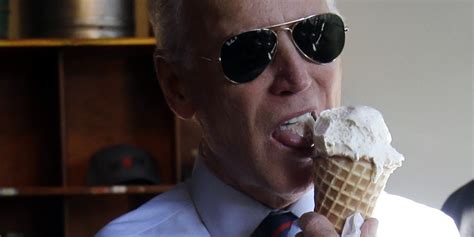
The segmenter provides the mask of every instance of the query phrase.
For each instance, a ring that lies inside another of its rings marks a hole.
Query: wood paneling
[[[63,228],[63,208],[62,199],[59,197],[37,197],[33,198],[29,197],[19,197],[15,198],[4,198],[0,199],[0,236],[6,236],[13,235],[13,233],[18,234],[14,236],[63,236],[64,229]]]
[[[53,185],[61,185],[60,168],[59,133],[58,93],[56,71],[57,62],[54,51],[48,51],[40,49],[22,50],[17,50],[13,53],[11,49],[0,49],[0,161],[0,186]]]
[[[128,144],[147,151],[156,159],[161,179],[169,184],[175,181],[173,169],[174,145],[174,118],[164,101],[158,83],[155,79],[152,61],[152,50],[148,47],[143,48],[135,47],[131,49],[105,48],[70,48],[64,51],[64,74],[66,155],[67,170],[66,185],[84,185],[88,161],[96,151],[109,146],[119,144]],[[89,57],[92,53],[95,57]]]
[[[155,76],[153,64],[153,39],[117,39],[113,40],[40,40],[0,41],[0,235],[15,233],[25,236],[91,236],[102,226],[114,218],[136,207],[156,194],[170,189],[178,180],[179,160],[176,153],[178,142],[187,148],[193,139],[189,137],[191,133],[181,130],[182,136],[177,136],[175,117],[166,104]],[[88,187],[85,181],[90,158],[98,150],[115,144],[128,144],[144,150],[154,158],[162,181],[161,185],[127,187],[126,191],[121,187]],[[188,163],[189,158],[182,158]]]

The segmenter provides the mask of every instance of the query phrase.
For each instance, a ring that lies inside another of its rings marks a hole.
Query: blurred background
[[[190,175],[197,149],[200,133],[195,123],[177,120],[166,105],[155,77],[152,56],[155,42],[147,19],[145,0],[0,0],[0,155],[0,236],[90,236],[111,219],[136,207],[156,194],[166,191]],[[406,197],[439,209],[450,193],[474,177],[473,125],[474,79],[473,71],[474,3],[469,0],[337,0],[338,6],[350,29],[343,54],[343,105],[370,105],[381,111],[392,134],[393,144],[406,158],[403,167],[395,171],[387,186],[388,192]]]
[[[439,209],[449,194],[462,185],[474,178],[473,127],[474,76],[473,71],[474,1],[466,0],[337,0],[338,5],[350,29],[347,38],[347,46],[343,53],[343,104],[365,104],[373,106],[381,111],[392,134],[394,147],[405,156],[406,160],[401,168],[395,171],[387,186],[388,192],[404,196]]]
[[[10,39],[29,38],[107,38],[130,37],[150,37],[150,30],[146,10],[146,0],[68,0],[64,1],[58,0],[34,1],[30,0],[0,0],[1,7],[0,14],[0,23],[7,24],[7,30],[0,31],[0,37],[2,31],[9,33],[5,36]]]

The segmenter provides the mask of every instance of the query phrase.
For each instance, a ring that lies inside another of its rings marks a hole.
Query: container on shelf
[[[7,38],[8,34],[8,26],[9,8],[9,1],[7,0],[0,0],[0,38]]]
[[[134,36],[134,1],[126,0],[45,0],[41,1],[33,0],[27,0],[22,7],[22,14],[26,24],[22,24],[22,28],[23,36],[31,38],[106,38],[129,37]]]

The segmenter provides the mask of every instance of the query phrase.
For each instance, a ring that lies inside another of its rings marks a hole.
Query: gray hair
[[[163,49],[169,52],[169,56],[176,58],[186,59],[186,52],[189,52],[190,44],[185,44],[187,27],[186,27],[185,20],[182,15],[183,11],[183,0],[148,0],[148,9],[149,17],[157,42],[157,46],[159,49]],[[336,5],[335,0],[326,0],[330,11],[339,14]]]
[[[185,24],[183,23],[182,12],[183,0],[148,0],[147,3],[149,18],[156,40],[158,49],[165,49],[170,52],[171,55],[179,56],[179,48],[183,46],[182,40],[185,36],[184,31]]]

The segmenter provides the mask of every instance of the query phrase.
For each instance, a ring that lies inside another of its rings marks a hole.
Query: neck
[[[268,207],[272,209],[285,209],[290,205],[298,200],[306,191],[302,192],[298,194],[282,194],[269,189],[268,187],[264,187],[256,185],[246,184],[233,177],[226,170],[221,167],[225,167],[220,164],[220,159],[209,149],[207,145],[202,142],[200,146],[200,154],[206,167],[217,177],[226,184],[239,191],[249,196],[253,199]]]

